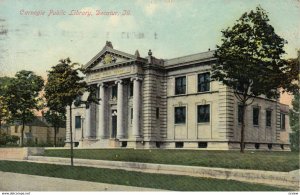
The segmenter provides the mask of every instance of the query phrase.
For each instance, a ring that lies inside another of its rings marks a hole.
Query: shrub
[[[5,133],[0,133],[0,145],[6,145],[10,144],[11,145],[16,145],[19,140],[19,137],[14,135],[9,135]]]

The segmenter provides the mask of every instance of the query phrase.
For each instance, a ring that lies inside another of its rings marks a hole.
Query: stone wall
[[[24,148],[0,148],[0,159],[4,159],[7,160],[12,159],[19,160],[23,160],[28,158],[28,156],[33,155],[42,155],[44,152],[44,148],[40,147],[26,147]]]

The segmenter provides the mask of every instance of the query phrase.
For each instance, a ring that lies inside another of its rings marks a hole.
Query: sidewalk
[[[0,187],[0,191],[164,191],[158,189],[146,188],[127,186],[110,184],[93,182],[81,181],[77,180],[49,177],[30,175],[16,173],[4,172],[0,172]]]

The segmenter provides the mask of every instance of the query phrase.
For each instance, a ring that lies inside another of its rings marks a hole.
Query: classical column
[[[123,116],[124,110],[124,103],[123,86],[123,81],[121,80],[119,80],[115,82],[118,86],[117,103],[117,139],[124,138],[125,133],[124,130],[124,114]]]
[[[87,138],[91,138],[92,134],[91,136],[92,132],[91,125],[91,106],[90,104],[87,108],[86,106],[85,115],[85,136],[83,137]]]
[[[136,77],[131,79],[133,82],[133,123],[132,125],[133,129],[132,133],[134,138],[138,138],[141,137],[140,132],[140,121],[141,103],[141,94],[140,90],[141,86],[140,87],[141,83],[140,83],[142,79],[138,77]]]
[[[98,129],[96,135],[97,138],[99,139],[103,138],[102,139],[107,137],[106,133],[107,121],[105,120],[106,104],[105,91],[105,87],[106,87],[104,83],[100,83],[102,84],[99,84],[99,91],[100,103],[98,107],[99,111],[99,122]]]

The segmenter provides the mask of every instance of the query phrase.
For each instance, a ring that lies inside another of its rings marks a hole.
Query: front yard
[[[118,170],[98,168],[73,166],[48,164],[11,161],[0,161],[0,171],[26,174],[62,178],[96,182],[115,184],[131,186],[143,187],[179,191],[291,191],[287,189],[258,184],[253,184],[230,180],[225,180],[204,178],[200,178],[188,176],[167,175],[163,174],[143,173],[132,171]]]
[[[147,150],[121,149],[77,149],[73,151],[75,158],[104,160],[121,161],[142,162],[147,163],[168,164],[185,165],[192,166],[215,167],[245,169],[276,171],[281,171],[286,172],[299,169],[299,153],[289,152],[278,152],[246,151],[243,155],[238,151],[210,151],[188,150],[163,150],[159,149]],[[49,150],[45,150],[45,156],[58,157],[69,157],[71,152],[67,149],[59,149],[55,150],[51,149]]]

